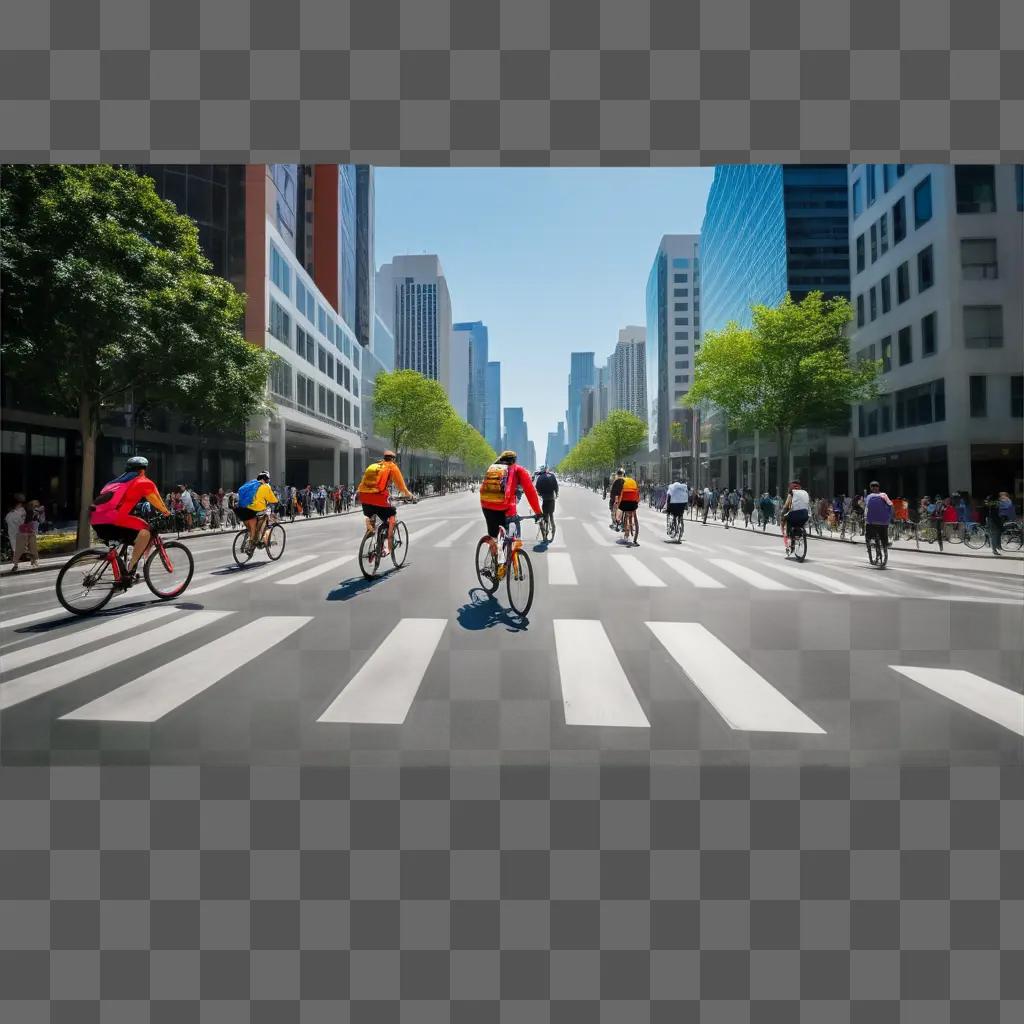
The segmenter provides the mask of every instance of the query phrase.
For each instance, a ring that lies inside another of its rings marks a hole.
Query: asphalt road
[[[806,564],[786,563],[778,534],[687,521],[682,544],[666,542],[663,517],[642,505],[640,547],[620,545],[599,494],[563,486],[555,543],[542,546],[533,523],[523,524],[536,575],[536,599],[527,622],[510,613],[504,588],[491,598],[476,585],[472,554],[483,527],[476,494],[464,493],[401,509],[412,539],[407,565],[366,583],[355,564],[362,517],[352,516],[292,527],[282,560],[234,567],[229,536],[195,545],[196,577],[181,601],[165,605],[140,586],[86,621],[71,618],[56,604],[51,574],[4,580],[0,595],[0,760],[4,765],[121,763],[474,765],[515,764],[1018,764],[1024,732],[1024,581],[1021,564],[894,551],[886,571],[869,567],[863,546],[811,540]]]

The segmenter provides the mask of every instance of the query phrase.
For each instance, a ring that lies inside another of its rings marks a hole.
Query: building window
[[[930,220],[932,216],[932,204],[931,179],[930,175],[914,188],[914,194],[915,228],[919,228]]]
[[[26,454],[26,432],[3,429],[0,433],[0,450],[4,453],[23,455]]]
[[[290,328],[290,317],[286,310],[271,297],[270,304],[270,322],[269,331],[271,335],[284,344],[291,347]]]
[[[863,271],[865,267],[865,244],[864,235],[862,234],[856,238],[856,267],[858,273]]]
[[[883,183],[884,191],[888,192],[895,182],[895,165],[889,164],[885,164],[883,167]]]
[[[881,400],[880,404],[881,418],[881,432],[886,433],[892,431],[892,408],[887,398]]]
[[[932,246],[928,246],[918,254],[917,258],[918,272],[918,293],[922,292],[934,284],[934,278],[933,255]]]
[[[882,313],[883,315],[889,312],[891,308],[891,288],[889,275],[886,275],[881,281],[881,293]]]
[[[881,341],[881,350],[882,370],[883,374],[892,370],[892,340],[891,336],[886,336]]]
[[[317,347],[318,353],[318,367],[321,372],[327,374],[327,355],[326,351],[323,347],[318,345]]]
[[[896,428],[900,429],[944,421],[945,417],[944,390],[944,378],[898,391],[895,396],[896,414]]]
[[[887,225],[888,219],[887,214],[882,214],[879,221],[879,242],[880,254],[884,254],[889,250]]]
[[[899,365],[902,366],[909,364],[912,360],[912,337],[911,328],[909,325],[900,329],[898,333],[898,351]]]
[[[964,280],[987,279],[993,279],[998,278],[997,248],[996,239],[961,239],[961,263]]]
[[[991,165],[958,165],[954,168],[955,174],[957,214],[991,213],[996,211],[995,180],[995,168]]]
[[[300,313],[304,314],[305,310],[306,296],[306,290],[300,278],[296,274],[296,296],[295,300],[296,306]]]
[[[676,284],[685,283],[688,279],[688,275],[684,273],[677,273],[673,275],[673,282]]]
[[[877,319],[877,291],[876,287],[872,287],[869,292],[870,299],[869,303],[870,309],[870,318],[872,322]]]
[[[675,341],[685,340],[689,340],[688,332],[675,332]]]
[[[932,313],[921,319],[922,343],[922,356],[929,356],[934,354],[937,348],[936,313]]]
[[[674,296],[677,298],[688,297],[688,288],[684,287],[680,288],[674,288]]]
[[[1002,306],[965,306],[963,311],[964,315],[964,342],[966,348],[994,348],[1003,346],[1003,313]]]
[[[909,266],[907,262],[903,262],[897,269],[897,302],[902,303],[908,300],[910,296],[909,273]]]
[[[292,399],[292,381],[293,375],[291,367],[282,359],[277,359],[272,366],[270,376],[270,388],[271,392],[285,399]]]
[[[675,355],[687,355],[689,351],[688,346],[675,346]]]
[[[1010,384],[1011,406],[1010,411],[1011,417],[1018,418],[1024,418],[1024,376],[1020,375],[1015,375],[1010,377]]]
[[[344,377],[343,386],[347,391],[351,391],[351,376],[348,367],[344,367]]]
[[[971,418],[982,418],[987,416],[987,376],[972,376],[969,379],[970,413]]]
[[[877,225],[873,224],[870,228],[871,252],[871,262],[873,263],[877,261],[878,256]]]
[[[905,238],[906,232],[906,214],[905,199],[901,197],[892,208],[893,234],[893,244],[896,245]]]
[[[875,362],[875,345],[871,344],[859,350],[857,354],[858,362],[870,361]]]
[[[320,385],[318,387],[318,410],[322,415],[326,415],[327,411],[327,403],[326,398],[327,394],[327,390],[324,386]]]
[[[857,296],[856,305],[857,303],[857,323],[858,327],[863,327],[865,320],[864,296],[862,294]]]
[[[852,197],[853,215],[855,218],[860,215],[863,209],[862,190],[862,183],[860,178],[853,183],[852,192]]]
[[[690,264],[689,258],[675,258],[671,261],[674,268],[688,268]]]
[[[291,296],[291,270],[286,262],[275,246],[271,245],[270,251],[271,277],[272,282],[287,296]]]
[[[684,302],[675,302],[674,307],[675,311],[678,312],[688,311],[689,304]]]
[[[876,201],[877,183],[876,176],[877,166],[869,163],[865,168],[866,178],[867,207],[869,207]]]
[[[903,177],[905,173],[906,165],[902,164],[895,165],[896,177],[898,179]]]

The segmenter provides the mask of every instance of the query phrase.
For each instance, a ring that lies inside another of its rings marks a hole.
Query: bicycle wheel
[[[1022,546],[1022,532],[1020,526],[1015,524],[1011,524],[1004,527],[1001,536],[1001,547],[1008,551],[1019,551]]]
[[[532,604],[534,593],[534,581],[531,562],[525,551],[521,550],[513,552],[510,565],[506,573],[506,580],[509,602],[512,609],[521,617],[525,617],[528,613]]]
[[[933,528],[929,525],[918,524],[915,533],[915,538],[918,549],[920,549],[922,543],[932,544],[936,538],[936,534]]]
[[[232,555],[237,565],[242,566],[248,563],[252,559],[253,551],[249,543],[249,537],[247,529],[244,528],[236,533],[232,548]]]
[[[370,533],[366,533],[361,541],[358,556],[359,567],[363,576],[367,579],[371,579],[376,575],[380,561],[380,555],[378,539],[378,535],[375,531]]]
[[[951,523],[944,526],[945,531],[944,538],[947,543],[954,544],[959,544],[964,542],[964,528],[963,524],[957,523]]]
[[[881,569],[886,567],[888,556],[888,549],[887,545],[883,544],[880,538],[875,538],[876,552],[876,563]]]
[[[409,548],[408,531],[404,522],[400,521],[396,523],[393,533],[392,540],[391,557],[393,564],[396,568],[401,568],[404,564],[408,555]]]
[[[285,550],[286,542],[286,534],[283,528],[280,524],[274,524],[267,532],[264,538],[264,544],[267,555],[270,560],[275,561],[279,559]]]
[[[964,541],[967,546],[972,549],[977,550],[983,547],[987,544],[989,539],[987,530],[979,524],[975,524],[965,532]]]
[[[150,590],[161,600],[167,600],[177,597],[188,587],[194,572],[194,562],[192,554],[186,546],[175,541],[163,544],[164,554],[158,549],[153,551],[146,560],[144,568],[144,577]]]
[[[540,520],[539,526],[542,542],[547,544],[549,541],[549,530],[547,517],[545,517]]]
[[[56,591],[59,602],[67,611],[77,615],[87,615],[99,611],[112,597],[117,586],[107,554],[94,550],[86,550],[76,554],[62,567],[56,581]]]
[[[476,550],[475,561],[476,573],[480,586],[489,594],[495,593],[500,583],[497,573],[497,561],[495,552],[490,548],[490,538],[484,536],[478,543]]]
[[[806,556],[807,544],[806,533],[802,530],[792,537],[792,553],[798,562],[803,562]]]
[[[870,565],[875,565],[877,560],[876,539],[870,539],[866,545]]]

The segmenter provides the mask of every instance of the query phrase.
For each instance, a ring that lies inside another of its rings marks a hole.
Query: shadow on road
[[[470,600],[458,609],[457,616],[459,625],[463,628],[476,631],[503,625],[509,632],[522,632],[527,630],[529,622],[528,618],[521,618],[516,613],[505,607],[494,597],[481,588],[473,588],[468,592]]]
[[[327,601],[347,601],[364,593],[393,577],[398,570],[393,569],[370,579],[360,576],[344,581],[336,588],[327,595]]]

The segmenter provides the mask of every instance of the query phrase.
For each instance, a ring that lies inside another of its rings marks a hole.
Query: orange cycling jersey
[[[357,491],[357,497],[361,504],[379,507],[389,507],[391,499],[388,490],[389,484],[393,483],[403,493],[407,493],[408,489],[399,468],[395,463],[384,462],[377,465],[377,473],[371,474],[373,466],[369,466]],[[367,480],[372,474],[373,480]]]

